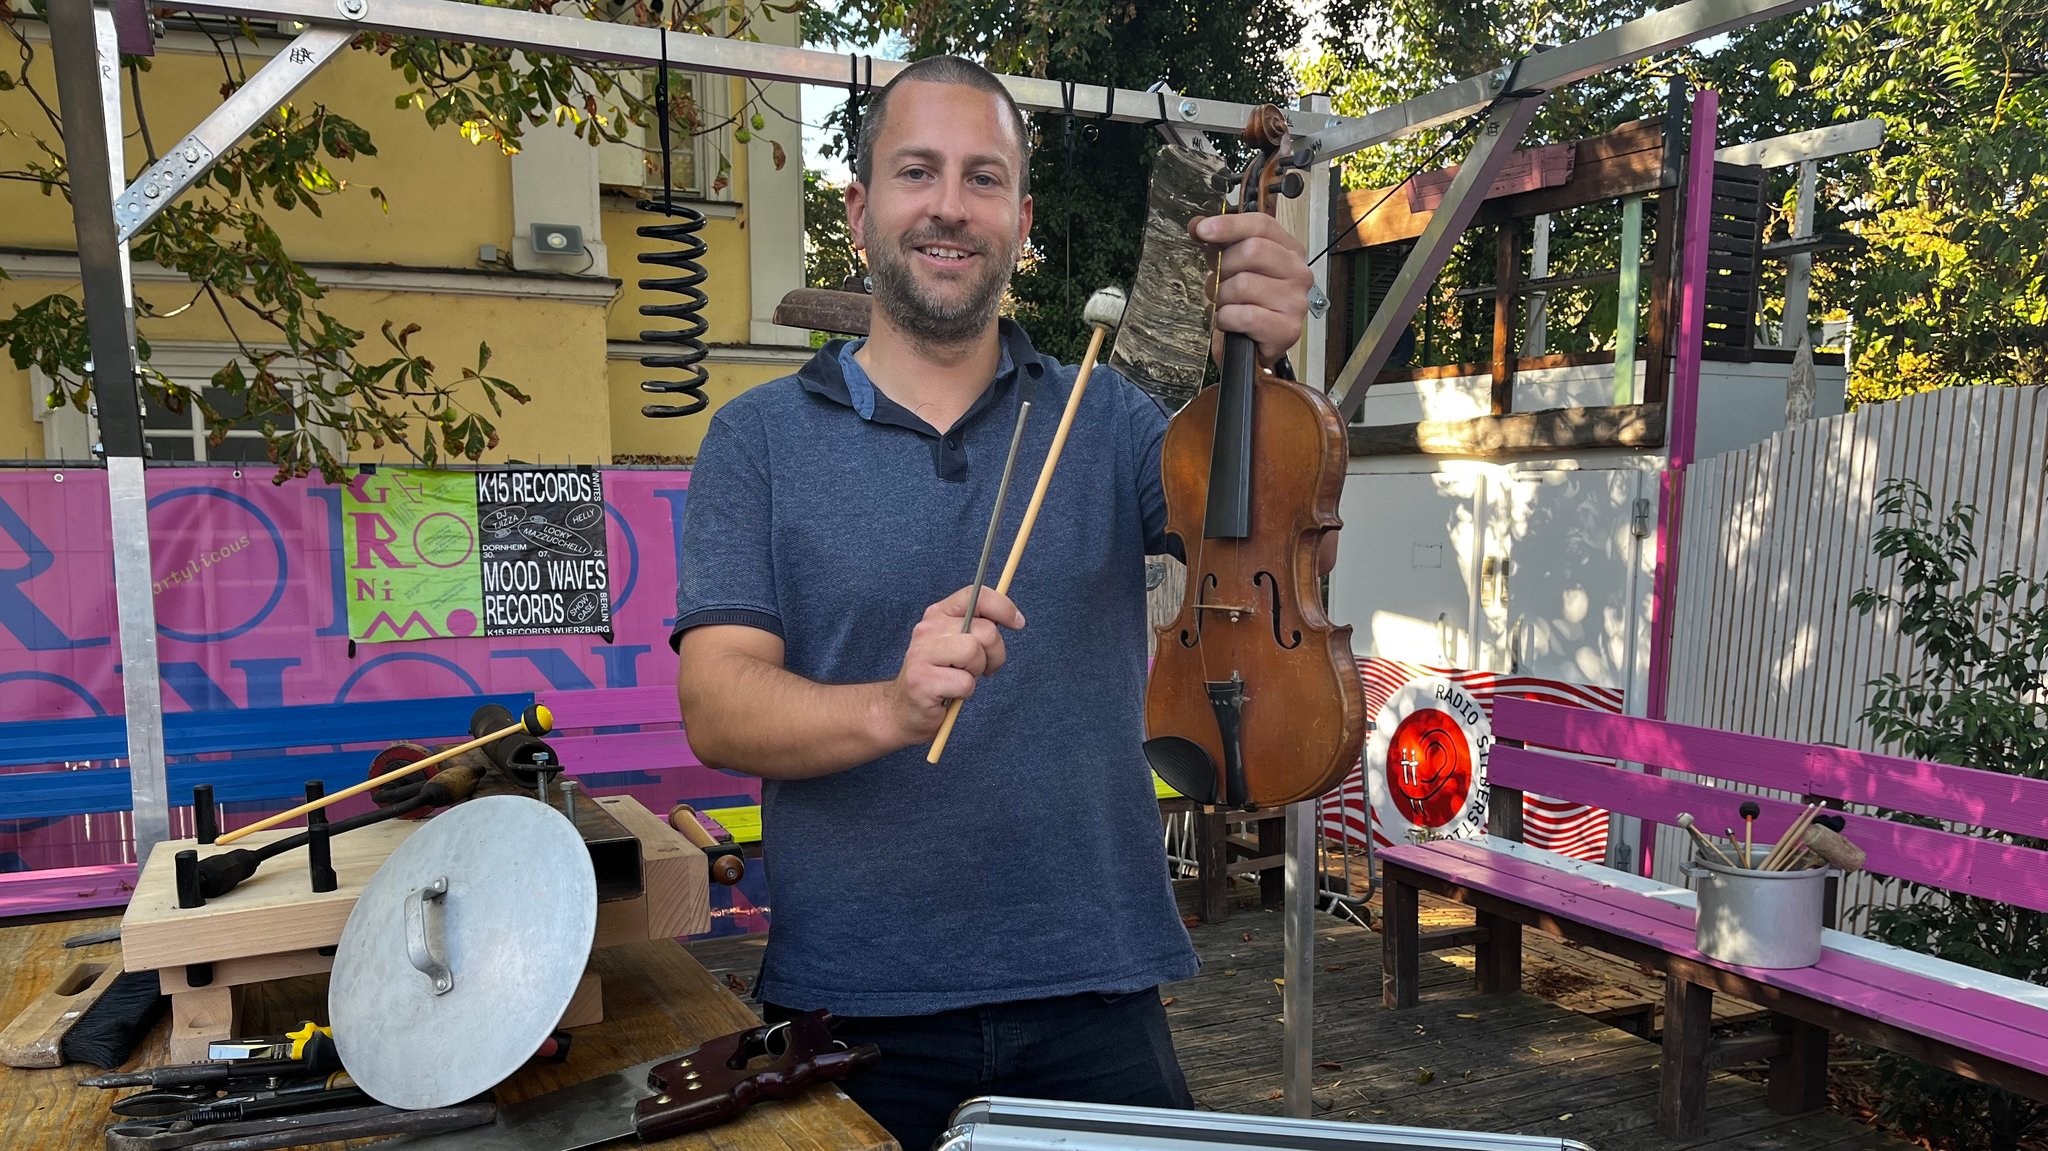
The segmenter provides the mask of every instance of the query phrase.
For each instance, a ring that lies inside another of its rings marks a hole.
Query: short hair
[[[999,96],[1015,131],[1020,153],[1018,183],[1020,200],[1029,193],[1031,154],[1031,137],[1028,123],[1006,86],[983,66],[958,56],[942,55],[921,59],[908,65],[884,86],[861,113],[853,167],[854,178],[864,185],[870,184],[873,156],[884,128],[889,97],[899,84],[911,81],[965,86]]]

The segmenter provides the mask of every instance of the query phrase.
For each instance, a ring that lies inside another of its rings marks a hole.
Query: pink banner
[[[558,691],[674,684],[674,661],[666,643],[674,612],[677,530],[688,489],[687,471],[606,471],[605,485],[615,630],[613,644],[591,635],[525,639],[444,639],[399,648],[349,649],[340,488],[308,481],[273,487],[267,469],[153,469],[148,480],[154,600],[165,711],[274,706],[508,691]],[[122,709],[104,472],[0,472],[0,713],[10,720],[120,713]]]
[[[159,468],[148,472],[151,563],[164,712],[195,711],[518,692],[549,696],[627,688],[663,689],[672,700],[676,661],[666,642],[673,622],[678,533],[690,479],[686,471],[607,469],[603,477],[614,635],[439,639],[415,643],[350,647],[341,488],[311,480],[275,487],[268,468]],[[83,469],[0,471],[0,723],[117,714],[124,711],[105,473]],[[0,829],[0,871],[112,863],[105,851],[54,852],[57,832],[113,850],[126,838],[124,816],[100,816]],[[709,771],[691,762],[646,795],[648,803],[753,801],[759,782]],[[679,765],[618,763],[618,769],[676,769]]]

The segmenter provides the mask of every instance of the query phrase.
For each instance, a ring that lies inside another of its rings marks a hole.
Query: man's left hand
[[[1237,332],[1254,338],[1260,363],[1270,369],[1299,341],[1305,326],[1309,294],[1315,283],[1303,244],[1286,230],[1275,216],[1248,211],[1198,219],[1192,228],[1197,239],[1221,248],[1215,315],[1216,336],[1211,353],[1220,365],[1222,358],[1222,331]]]

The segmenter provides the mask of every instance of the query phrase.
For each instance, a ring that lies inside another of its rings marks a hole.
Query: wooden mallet
[[[1109,287],[1094,292],[1084,310],[1084,320],[1095,327],[1036,484],[996,588],[998,593],[1007,594],[1023,554],[1106,335],[1122,321],[1127,298],[1120,289]],[[964,700],[954,698],[949,704],[941,726],[928,752],[927,763],[938,764]]]
[[[457,746],[449,748],[333,793],[220,835],[216,844],[228,844],[255,832],[264,830],[352,796],[365,792],[511,735],[523,733],[538,737],[552,731],[552,713],[545,705],[535,704],[525,709],[519,722]]]

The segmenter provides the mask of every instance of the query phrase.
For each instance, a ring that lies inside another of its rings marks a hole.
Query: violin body
[[[1145,754],[1155,773],[1198,804],[1252,809],[1280,807],[1320,796],[1341,782],[1361,757],[1365,725],[1363,687],[1350,647],[1351,627],[1332,627],[1323,609],[1318,553],[1326,535],[1342,526],[1338,509],[1348,461],[1348,439],[1341,415],[1325,394],[1262,369],[1251,337],[1225,332],[1219,384],[1199,393],[1170,421],[1162,449],[1162,479],[1170,532],[1181,541],[1188,571],[1183,601],[1172,622],[1157,629],[1153,668],[1147,690]],[[1243,137],[1262,152],[1240,177],[1236,211],[1271,211],[1276,195],[1297,195],[1303,186],[1284,113],[1270,104],[1254,110]]]
[[[1181,539],[1188,566],[1184,599],[1173,621],[1156,629],[1155,659],[1147,696],[1148,757],[1170,785],[1199,802],[1250,809],[1278,807],[1319,796],[1340,783],[1360,758],[1365,734],[1363,689],[1350,645],[1351,626],[1332,626],[1323,610],[1317,554],[1325,534],[1342,527],[1337,508],[1346,472],[1348,441],[1340,415],[1324,393],[1260,372],[1247,405],[1224,383],[1201,392],[1170,421],[1163,450],[1163,479],[1170,531]],[[1257,448],[1248,457],[1247,532],[1240,539],[1207,514],[1218,459],[1240,435],[1235,425],[1244,414],[1257,430]]]

